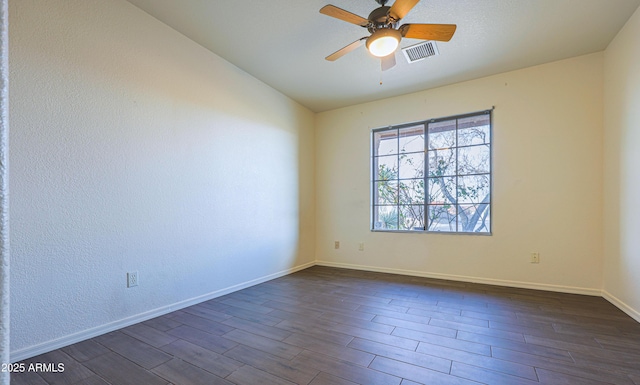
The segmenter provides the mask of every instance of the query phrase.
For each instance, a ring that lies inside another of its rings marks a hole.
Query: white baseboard
[[[144,321],[178,310],[249,287],[277,278],[302,270],[315,265],[315,261],[305,264],[232,286],[155,309],[102,325],[88,329],[52,340],[36,345],[10,352],[11,362],[16,362],[73,344]]]
[[[444,274],[410,270],[347,264],[324,261],[316,261],[316,265],[367,271],[387,273],[422,277],[447,280],[511,287],[539,290],[595,296],[602,296],[602,291],[599,289],[594,289],[568,286],[544,284],[483,278],[466,276]]]
[[[640,311],[635,310],[630,306],[605,290],[602,290],[602,297],[624,312],[635,320],[640,323]]]
[[[315,265],[340,268],[414,276],[438,279],[494,285],[539,290],[596,296],[601,296],[640,323],[640,312],[631,307],[606,291],[595,289],[514,281],[434,273],[419,271],[347,264],[325,261],[315,261],[242,283],[189,299],[165,306],[109,323],[26,348],[11,352],[11,362],[15,362],[54,350],[141,322],[190,306],[240,290],[311,267]]]

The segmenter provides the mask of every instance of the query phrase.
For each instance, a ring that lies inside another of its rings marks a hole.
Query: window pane
[[[458,231],[463,232],[489,232],[490,226],[490,209],[489,204],[476,204],[474,205],[460,205],[458,209]]]
[[[490,199],[490,183],[489,174],[484,175],[470,176],[464,176],[458,177],[458,203],[489,203]]]
[[[398,178],[398,158],[396,154],[392,156],[388,156],[378,157],[374,158],[375,167],[374,170],[375,174],[374,176],[375,180],[394,180]]]
[[[399,180],[399,204],[424,204],[425,194],[424,183],[424,179],[411,179],[407,180]]]
[[[398,204],[398,185],[397,181],[385,181],[383,182],[376,182],[375,185],[376,190],[374,196],[375,196],[374,203],[375,205]]]
[[[428,128],[429,136],[428,141],[429,149],[438,149],[456,147],[456,120],[449,120],[451,121],[446,121],[428,124]]]
[[[428,205],[428,231],[456,231],[456,219],[455,206],[451,205]]]
[[[400,129],[399,145],[400,153],[409,152],[423,152],[425,144],[424,141],[424,128],[425,127],[422,125],[410,127]]]
[[[398,136],[397,130],[386,130],[384,131],[378,131],[374,133],[374,155],[386,155],[397,154],[398,144]]]
[[[398,214],[396,206],[374,206],[374,229],[379,230],[398,230]]]
[[[432,178],[428,179],[429,189],[428,204],[445,204],[449,203],[454,204],[456,203],[456,177],[443,177],[441,178]]]
[[[458,129],[464,129],[472,127],[487,126],[490,124],[490,114],[481,113],[479,114],[465,117],[458,119]]]
[[[479,145],[481,146],[464,147],[458,149],[458,162],[459,166],[458,171],[459,174],[471,174],[488,173],[490,170],[490,149],[488,145]]]
[[[459,146],[465,146],[490,143],[491,140],[490,135],[490,127],[487,125],[483,126],[479,126],[470,128],[462,129],[458,131],[458,142]]]
[[[424,231],[424,205],[411,205],[409,206],[400,206],[399,216],[400,216],[399,230],[415,230]]]
[[[423,178],[424,174],[424,153],[417,153],[413,154],[400,154],[400,166],[399,175],[400,179],[417,178]]]
[[[441,176],[450,176],[455,175],[456,171],[456,149],[446,149],[442,150],[433,150],[428,152],[429,160],[429,172],[428,176],[432,177]]]

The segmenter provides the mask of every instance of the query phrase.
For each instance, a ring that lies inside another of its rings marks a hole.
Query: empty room
[[[1,0],[0,125],[0,384],[175,384],[338,384],[459,384],[605,384],[640,385],[640,21],[640,0],[234,0]]]

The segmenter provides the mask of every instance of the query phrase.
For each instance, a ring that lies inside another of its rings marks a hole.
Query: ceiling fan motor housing
[[[373,10],[368,16],[369,24],[367,27],[370,33],[372,33],[379,29],[386,28],[395,28],[394,24],[389,16],[389,9],[392,7],[386,6],[382,6]]]

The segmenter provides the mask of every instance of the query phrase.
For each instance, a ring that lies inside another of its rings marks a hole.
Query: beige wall
[[[605,200],[604,209],[605,217],[604,289],[606,297],[640,321],[640,77],[640,8],[635,13],[607,49],[605,56],[605,101],[604,150],[605,158],[604,181]]]
[[[291,271],[314,262],[314,114],[123,0],[11,0],[10,25],[11,212],[11,359],[23,358],[99,334]],[[126,289],[127,271],[139,271],[139,287]]]
[[[8,119],[8,81],[9,77],[8,68],[8,0],[1,0],[0,5],[0,363],[10,363],[10,300],[9,291],[10,287],[9,228],[8,172],[8,155],[9,145],[8,134],[9,130]],[[1,371],[0,376],[0,385],[10,384],[10,371]]]
[[[597,53],[408,95],[321,113],[316,116],[317,188],[316,260],[324,264],[564,291],[599,294],[602,285],[603,215],[602,171],[603,167],[602,131],[603,115],[603,53]],[[493,236],[488,236],[370,232],[370,132],[372,128],[487,109],[495,105],[493,135],[494,165],[493,212]],[[541,264],[530,264],[530,252],[540,252]],[[359,242],[365,242],[365,251],[358,251]],[[334,240],[342,242],[339,250],[334,249]]]

